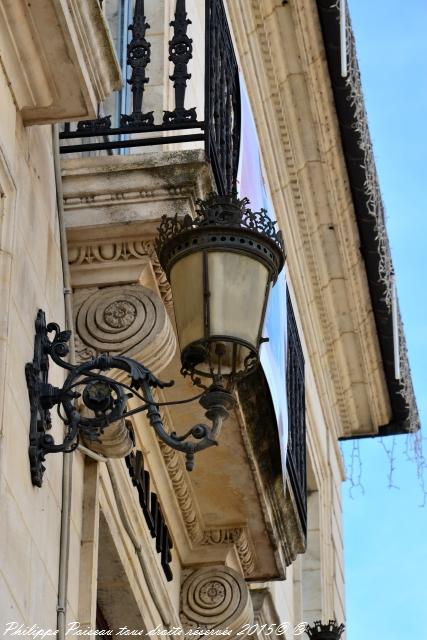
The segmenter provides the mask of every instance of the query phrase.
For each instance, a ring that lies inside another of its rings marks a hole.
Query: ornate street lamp
[[[312,626],[308,625],[305,630],[306,634],[313,640],[340,640],[341,636],[345,629],[345,625],[343,624],[338,625],[335,620],[331,620],[326,624],[319,621],[314,622]]]
[[[185,453],[187,471],[193,469],[195,453],[216,444],[222,424],[235,404],[233,392],[236,381],[253,371],[258,364],[262,330],[269,292],[284,264],[283,238],[264,210],[255,213],[247,208],[248,199],[239,200],[236,195],[226,196],[211,195],[206,201],[200,201],[196,218],[162,218],[157,245],[159,259],[171,283],[181,353],[182,373],[190,375],[193,382],[205,390],[194,398],[161,403],[154,398],[152,389],[171,386],[174,382],[161,382],[142,364],[128,357],[103,354],[76,365],[70,365],[65,359],[71,332],[61,331],[56,323],[46,324],[44,311],[38,310],[33,361],[25,366],[31,410],[29,455],[33,485],[41,486],[46,453],[71,452],[76,448],[80,437],[86,442],[101,440],[105,429],[111,424],[143,410],[159,438],[171,447]],[[182,436],[167,432],[163,425],[159,408],[163,404],[174,404],[188,402],[198,399],[211,425],[197,424]],[[64,441],[57,445],[48,431],[51,423],[50,411],[55,405],[66,426]],[[69,372],[62,388],[53,387],[48,381],[50,359]],[[127,402],[132,395],[142,402],[137,408],[128,409]],[[120,380],[109,377],[106,373],[111,370],[123,371]]]
[[[162,217],[156,249],[160,262],[171,284],[182,364],[182,373],[190,376],[195,384],[205,387],[206,380],[232,388],[236,381],[254,370],[258,364],[262,330],[269,292],[284,264],[284,253],[282,236],[264,210],[253,212],[247,207],[249,202],[246,198],[239,200],[236,195],[226,196],[212,195],[205,201],[200,201],[196,217],[186,216],[182,219]]]

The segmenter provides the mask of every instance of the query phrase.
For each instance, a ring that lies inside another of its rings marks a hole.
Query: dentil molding
[[[365,269],[359,248],[360,242],[348,182],[316,6],[312,0],[302,0],[284,5],[276,0],[238,0],[227,3],[258,133],[273,203],[287,246],[287,263],[291,290],[302,331],[306,360],[313,370],[326,421],[338,436],[375,434],[379,426],[389,421],[390,409]]]

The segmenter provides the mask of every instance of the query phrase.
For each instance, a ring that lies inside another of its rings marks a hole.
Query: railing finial
[[[192,58],[192,41],[187,34],[187,27],[192,23],[187,17],[185,0],[177,0],[174,19],[170,24],[174,29],[174,33],[172,38],[169,42],[169,61],[173,62],[174,66],[174,72],[169,78],[174,82],[175,98],[175,109],[172,111],[164,111],[163,123],[179,123],[197,121],[196,108],[186,109],[184,105],[187,82],[191,77],[187,67],[188,63]]]
[[[133,97],[133,110],[131,115],[122,114],[121,119],[121,126],[130,128],[135,127],[147,126],[147,128],[154,124],[153,112],[142,113],[142,108],[145,85],[150,80],[146,75],[146,68],[150,60],[150,53],[151,45],[146,39],[146,30],[151,27],[146,21],[146,17],[144,14],[144,0],[136,0],[134,12],[133,21],[129,28],[132,32],[132,37],[127,49],[127,63],[132,69],[131,78],[126,81],[131,85]]]

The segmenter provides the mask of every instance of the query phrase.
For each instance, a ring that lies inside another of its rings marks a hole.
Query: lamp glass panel
[[[174,264],[170,273],[170,277],[178,336],[181,351],[192,342],[203,339],[204,335],[204,327],[203,306],[204,302],[203,289],[203,256],[202,252],[196,252],[184,257]]]
[[[210,336],[228,336],[247,342],[256,348],[264,306],[269,273],[267,268],[257,260],[243,253],[218,251],[209,251],[208,256],[208,280],[209,284]]]

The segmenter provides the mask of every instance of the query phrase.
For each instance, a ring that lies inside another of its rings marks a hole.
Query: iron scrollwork
[[[163,119],[163,123],[174,123],[197,122],[196,108],[185,109],[184,105],[187,82],[192,76],[188,72],[187,66],[192,57],[192,41],[187,34],[187,27],[192,23],[187,17],[185,0],[177,0],[174,20],[170,24],[174,29],[174,33],[173,37],[169,42],[169,61],[173,62],[174,66],[174,72],[169,78],[174,82],[175,98],[175,109],[172,111],[165,111]]]
[[[170,24],[174,32],[169,42],[169,59],[173,64],[173,73],[168,77],[173,84],[175,103],[174,108],[164,112],[161,122],[155,124],[153,111],[144,113],[145,89],[149,80],[147,72],[151,58],[151,46],[145,34],[149,28],[145,17],[143,0],[136,0],[132,21],[129,27],[132,37],[127,46],[127,63],[131,70],[130,84],[133,96],[131,113],[121,113],[119,126],[112,126],[111,116],[104,116],[92,121],[80,121],[74,130],[67,124],[59,139],[69,141],[60,148],[61,153],[67,153],[108,150],[164,144],[163,132],[169,132],[168,143],[204,142],[207,156],[211,162],[218,192],[222,194],[229,193],[236,187],[240,144],[240,92],[238,67],[223,0],[205,0],[205,22],[204,117],[198,121],[196,107],[186,109],[185,102],[187,83],[191,78],[188,68],[193,56],[193,42],[187,33],[191,21],[187,16],[185,0],[176,0],[174,19]],[[139,137],[138,133],[144,134],[152,133],[157,135]],[[196,56],[201,57],[202,53],[199,49]],[[74,138],[77,144],[69,144]]]
[[[146,20],[143,0],[136,0],[133,21],[129,28],[132,33],[132,38],[128,46],[127,64],[131,67],[132,71],[131,77],[127,82],[131,85],[131,89],[133,96],[133,110],[131,115],[121,115],[121,127],[127,127],[144,126],[149,127],[154,124],[154,119],[153,112],[142,113],[143,98],[145,85],[149,80],[146,76],[146,68],[150,60],[150,55],[151,45],[146,39],[146,32],[150,27]]]
[[[36,329],[33,361],[27,364],[25,369],[31,410],[29,452],[32,482],[40,488],[45,468],[44,464],[47,453],[61,452],[70,453],[77,448],[80,434],[87,440],[98,440],[106,428],[114,422],[140,412],[146,412],[150,423],[159,438],[172,448],[185,453],[187,470],[192,471],[195,453],[217,444],[217,439],[223,423],[235,402],[232,395],[217,383],[194,399],[176,401],[180,403],[198,399],[212,425],[198,423],[182,436],[174,432],[168,433],[164,427],[159,408],[161,404],[155,401],[152,389],[170,387],[175,383],[161,381],[141,363],[125,356],[112,356],[102,354],[77,365],[73,365],[64,360],[69,351],[70,331],[61,331],[56,323],[46,324],[45,313],[39,309],[35,324]],[[57,444],[49,431],[52,425],[50,412],[55,406],[65,426],[65,435],[62,443]],[[62,387],[55,387],[48,382],[50,361],[69,372]],[[124,372],[128,382],[120,382],[104,374],[112,369]],[[129,398],[134,396],[142,402],[137,408],[128,409],[127,405]]]

